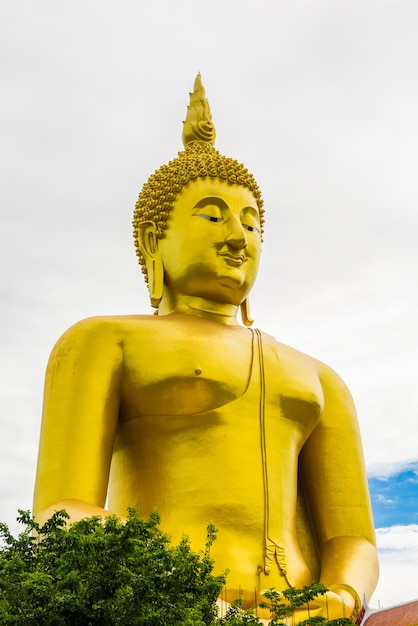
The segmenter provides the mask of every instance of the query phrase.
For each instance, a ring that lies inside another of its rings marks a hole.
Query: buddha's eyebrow
[[[228,209],[228,206],[226,202],[222,199],[218,197],[206,197],[201,200],[196,204],[194,208],[196,208],[200,209],[210,205],[214,205],[220,208],[221,209]]]
[[[247,213],[252,215],[258,220],[260,219],[259,214],[259,213],[255,208],[251,206],[248,206],[243,208],[241,213]]]
[[[204,198],[197,203],[194,207],[196,209],[201,209],[207,206],[214,205],[218,207],[219,209],[224,210],[229,208],[227,203],[223,199],[216,197],[208,197]],[[247,206],[242,209],[242,212],[247,212],[255,216],[255,218],[259,219],[259,213],[255,208],[251,206]]]

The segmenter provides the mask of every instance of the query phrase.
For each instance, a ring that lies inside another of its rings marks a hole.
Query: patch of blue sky
[[[403,525],[418,524],[418,465],[401,471],[395,474],[383,477],[369,477],[369,486],[374,517],[375,527],[380,528],[398,525]]]

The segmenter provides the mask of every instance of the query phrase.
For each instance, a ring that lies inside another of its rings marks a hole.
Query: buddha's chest
[[[141,333],[131,337],[124,347],[124,375],[122,395],[121,420],[129,420],[147,416],[191,416],[229,406],[234,402],[240,402],[239,412],[254,413],[262,400],[276,412],[297,421],[301,419],[310,423],[318,417],[321,405],[321,391],[316,374],[308,360],[289,356],[284,349],[281,355],[275,342],[248,329],[231,329],[217,325],[209,330],[205,325],[198,327],[181,324],[174,328],[162,325],[153,333]]]
[[[127,420],[137,415],[178,415],[199,413],[230,402],[243,395],[251,378],[254,360],[254,343],[252,333],[240,328],[241,332],[222,328],[208,330],[204,324],[202,329],[181,324],[173,328],[166,325],[157,326],[155,333],[139,333],[131,338],[124,348],[124,370],[123,395],[124,409],[128,411]]]

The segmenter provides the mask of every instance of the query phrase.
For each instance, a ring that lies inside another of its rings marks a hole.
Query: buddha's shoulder
[[[275,356],[283,368],[297,372],[311,370],[321,383],[345,387],[344,383],[340,377],[330,366],[314,357],[303,352],[295,348],[280,342],[270,335],[263,332],[263,343],[265,351],[271,351]]]
[[[70,326],[62,335],[55,346],[58,347],[68,344],[81,344],[95,342],[103,344],[106,343],[119,343],[124,341],[133,332],[140,332],[147,333],[155,324],[156,318],[152,315],[118,315],[114,316],[96,316],[83,319]]]
[[[270,352],[276,355],[276,358],[280,361],[288,361],[294,363],[304,363],[313,366],[315,365],[315,359],[299,350],[279,341],[274,337],[263,331],[261,334],[261,339],[263,346],[263,351],[266,353]]]

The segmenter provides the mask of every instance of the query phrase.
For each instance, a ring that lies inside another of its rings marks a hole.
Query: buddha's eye
[[[244,229],[245,229],[251,232],[255,231],[260,232],[259,228],[253,225],[251,225],[243,223],[242,225]]]
[[[217,223],[223,221],[223,218],[205,214],[198,213],[196,216],[200,217],[209,221]]]

